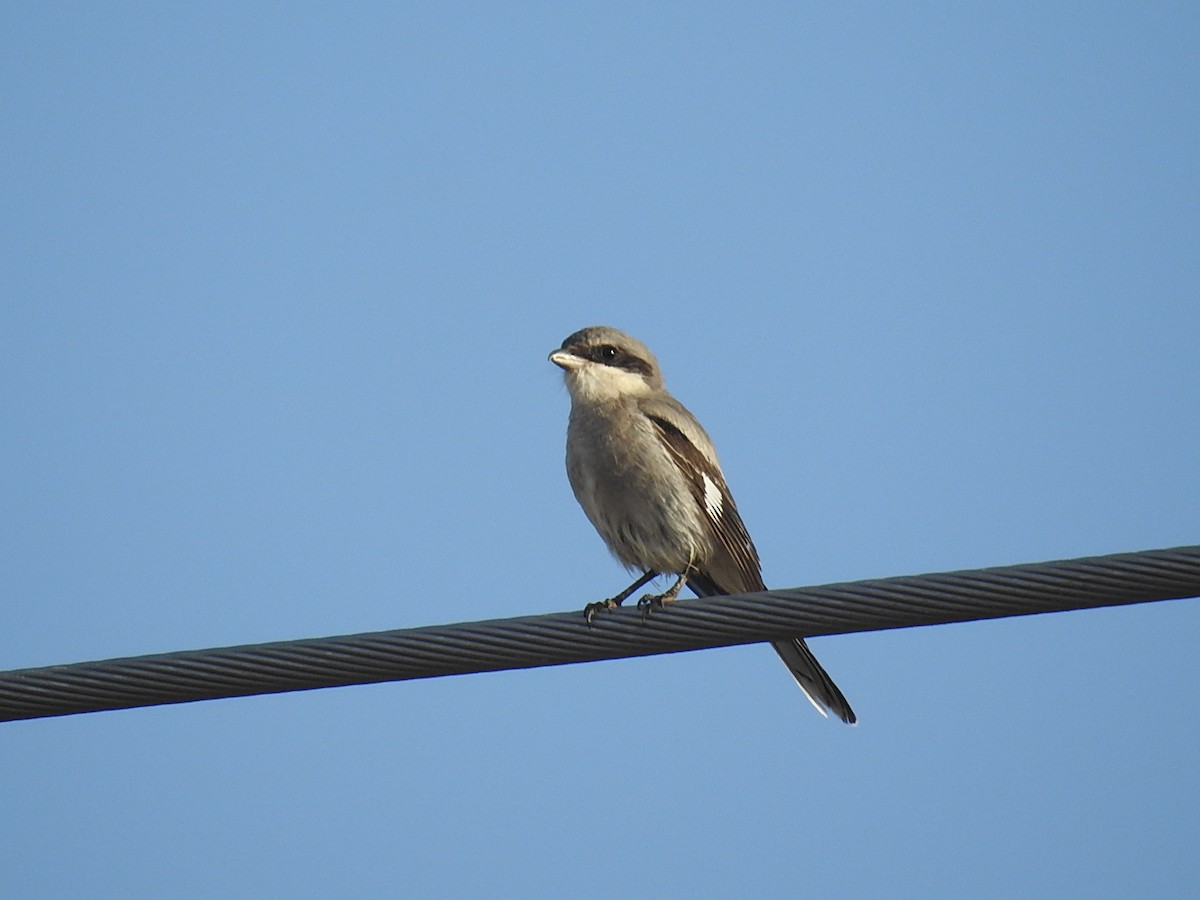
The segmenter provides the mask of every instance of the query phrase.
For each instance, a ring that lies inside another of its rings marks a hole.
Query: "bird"
[[[675,580],[664,593],[644,595],[638,602],[644,613],[675,600],[684,586],[700,597],[765,591],[759,556],[740,515],[718,461],[714,444],[695,416],[667,391],[658,361],[643,342],[609,326],[590,326],[572,333],[547,358],[562,369],[571,404],[566,443],[566,468],[574,496],[616,560],[641,577],[618,595],[586,606],[584,613],[589,625],[598,614],[615,607],[658,576],[675,575]],[[801,637],[772,641],[772,645],[810,702],[825,717],[828,710],[849,725],[858,721],[848,702]]]

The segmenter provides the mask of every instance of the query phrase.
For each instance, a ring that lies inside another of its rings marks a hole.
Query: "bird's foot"
[[[614,609],[620,606],[623,598],[609,598],[603,601],[588,603],[584,608],[583,613],[588,626],[590,627],[595,616],[600,612]]]
[[[660,594],[648,594],[644,595],[638,600],[637,605],[641,613],[644,621],[655,610],[661,610],[666,603],[675,602],[676,598],[676,594],[670,591]]]

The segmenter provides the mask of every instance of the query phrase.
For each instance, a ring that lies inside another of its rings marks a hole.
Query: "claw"
[[[687,580],[686,575],[680,575],[668,590],[660,594],[646,594],[639,599],[637,605],[642,615],[644,621],[654,609],[662,609],[664,604],[676,601],[678,594]]]
[[[597,602],[589,603],[584,607],[583,614],[589,627],[591,627],[594,618],[599,612],[614,609],[620,605],[621,599],[610,598],[605,600]]]
[[[648,594],[643,596],[637,601],[637,606],[640,612],[643,621],[647,620],[652,608],[654,599],[653,595]]]
[[[656,595],[650,594],[643,595],[638,601],[637,605],[641,613],[643,620],[647,619],[654,610],[661,610],[665,604],[676,600],[676,597],[669,591],[665,593]]]

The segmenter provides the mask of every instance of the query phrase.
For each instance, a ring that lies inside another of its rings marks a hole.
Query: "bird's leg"
[[[589,627],[597,612],[613,609],[620,606],[630,595],[658,576],[658,572],[652,570],[647,572],[627,588],[615,596],[602,601],[587,604],[584,609],[584,615]]]
[[[672,585],[666,592],[656,595],[647,594],[639,599],[638,606],[642,613],[643,618],[647,617],[653,609],[660,609],[667,603],[675,601],[679,593],[688,581],[688,574],[685,572],[680,574]]]

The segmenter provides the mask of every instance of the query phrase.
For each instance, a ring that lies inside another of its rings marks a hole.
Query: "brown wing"
[[[684,476],[694,499],[704,512],[714,537],[715,554],[713,558],[704,562],[699,571],[689,576],[689,582],[700,595],[766,590],[761,577],[761,566],[758,555],[719,467],[705,457],[680,429],[664,418],[650,414],[649,419],[656,427],[664,445]]]

